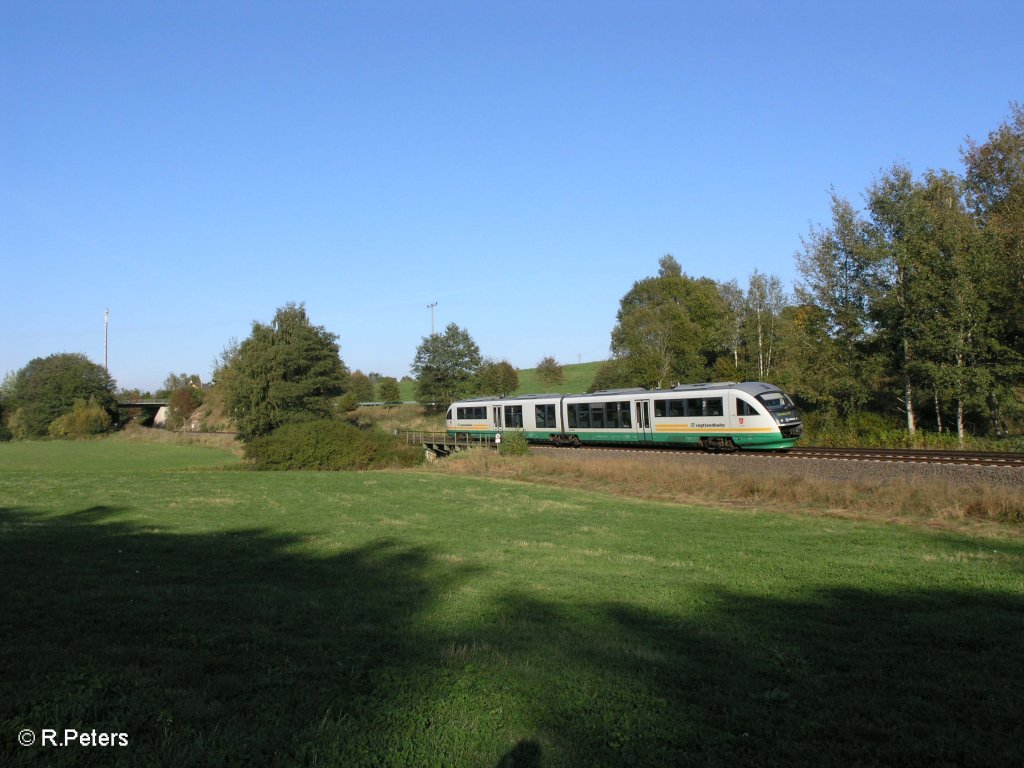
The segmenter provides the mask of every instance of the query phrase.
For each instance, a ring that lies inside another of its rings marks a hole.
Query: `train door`
[[[499,404],[493,407],[493,425],[496,431],[502,431],[502,408]]]
[[[650,418],[649,400],[634,400],[636,432],[638,442],[649,442],[653,440],[652,429]]]

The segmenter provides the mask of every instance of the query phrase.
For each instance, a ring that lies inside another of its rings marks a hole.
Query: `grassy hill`
[[[577,393],[586,392],[591,385],[598,370],[605,361],[596,361],[578,364],[567,364],[562,366],[565,377],[564,383],[552,385],[542,382],[537,374],[536,369],[524,369],[518,371],[520,387],[513,393],[517,395],[547,393]]]
[[[542,382],[538,376],[535,368],[518,370],[520,387],[513,393],[517,395],[547,393],[577,393],[586,392],[591,385],[598,370],[605,361],[595,361],[586,363],[562,365],[565,378],[563,383],[553,385]],[[415,381],[404,381],[399,384],[402,401],[412,401],[416,400]]]

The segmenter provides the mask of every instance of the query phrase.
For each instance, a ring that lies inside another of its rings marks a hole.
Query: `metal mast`
[[[104,315],[104,363],[105,371],[109,374],[109,308],[106,308]]]

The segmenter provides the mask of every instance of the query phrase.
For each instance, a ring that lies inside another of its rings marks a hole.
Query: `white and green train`
[[[497,398],[478,398],[454,402],[446,413],[446,429],[449,436],[491,438],[502,432],[522,431],[530,442],[559,445],[618,444],[699,447],[709,451],[758,450],[788,450],[804,432],[800,414],[790,399],[778,386],[761,382],[679,385],[667,390],[625,389],[605,390],[587,394],[552,394]]]

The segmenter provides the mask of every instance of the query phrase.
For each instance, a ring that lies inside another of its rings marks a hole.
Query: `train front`
[[[789,449],[803,434],[803,425],[798,409],[788,395],[779,390],[756,394],[757,399],[768,411],[778,426],[781,438],[787,443],[784,447]]]

